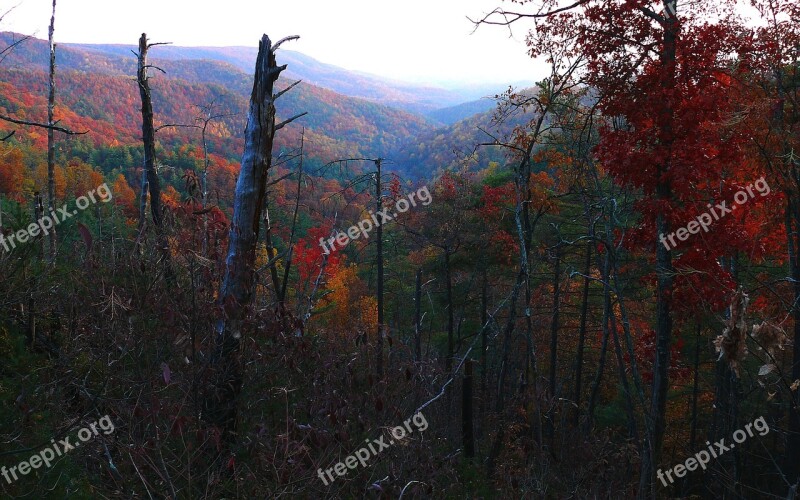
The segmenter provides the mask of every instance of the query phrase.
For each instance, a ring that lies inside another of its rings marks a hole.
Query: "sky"
[[[263,32],[276,40],[288,35],[300,35],[301,39],[286,46],[326,63],[404,81],[453,87],[462,84],[508,84],[521,81],[533,82],[546,76],[546,66],[527,57],[522,24],[512,34],[505,27],[483,26],[473,33],[474,26],[466,17],[477,18],[501,5],[501,0],[148,0],[57,0],[55,42],[136,44],[142,32],[147,32],[149,40],[171,42],[180,46],[256,46]],[[14,31],[46,39],[52,6],[51,0],[0,0],[2,10],[17,6],[0,24],[0,31]]]

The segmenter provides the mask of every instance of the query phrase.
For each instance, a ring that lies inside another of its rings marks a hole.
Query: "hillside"
[[[352,71],[322,62],[299,52],[281,49],[281,60],[290,67],[283,75],[289,79],[300,79],[347,96],[363,99],[415,113],[423,113],[455,105],[483,95],[483,89],[475,88],[466,88],[455,91],[431,86],[425,86],[396,81],[364,73]],[[222,62],[231,65],[248,74],[252,71],[257,52],[256,47],[184,47],[168,45],[158,47],[153,55],[162,60],[176,61],[189,60],[204,60]],[[136,47],[129,45],[61,44],[60,47],[115,60],[128,57]]]
[[[468,102],[445,108],[434,110],[426,113],[426,116],[437,122],[447,125],[452,125],[471,116],[489,111],[496,107],[496,100],[487,97],[477,100]]]
[[[287,128],[288,133],[279,135],[279,147],[296,147],[300,130],[305,126],[307,133],[307,153],[320,163],[351,156],[377,156],[396,148],[410,137],[433,129],[424,117],[365,100],[346,96],[304,81],[277,102],[279,116],[285,118],[304,111],[309,114]],[[120,46],[103,54],[69,46],[60,46],[58,52],[58,112],[65,124],[74,128],[91,130],[90,137],[98,144],[116,141],[126,144],[137,141],[140,134],[140,123],[138,90],[130,78],[135,72],[135,59],[128,49]],[[162,48],[169,54],[169,47],[158,47],[152,51],[151,63],[165,70],[166,75],[155,71],[151,79],[157,122],[161,124],[193,124],[198,115],[198,106],[215,100],[219,113],[227,115],[218,133],[232,141],[225,155],[234,158],[242,152],[237,142],[251,85],[251,76],[233,65],[221,61],[162,59]],[[45,115],[47,41],[30,39],[19,45],[3,62],[0,78],[3,88],[1,104],[8,113],[17,116],[23,108],[30,118],[43,119]],[[18,35],[6,33],[0,35],[0,43],[9,45]],[[196,140],[197,133],[181,129],[179,136]],[[282,77],[277,88],[285,88],[292,79]]]
[[[514,128],[528,123],[533,116],[532,112],[524,113],[518,110],[505,116],[501,123],[496,120],[496,105],[492,104],[491,109],[470,116],[447,126],[426,131],[401,143],[399,147],[393,151],[391,157],[397,170],[407,172],[413,177],[429,177],[435,172],[441,172],[448,169],[466,167],[470,170],[479,170],[488,167],[491,162],[505,163],[507,150],[498,147],[486,146],[477,147],[478,144],[491,142],[492,138],[487,133],[502,140],[508,139]],[[460,113],[456,109],[452,116],[456,116]]]

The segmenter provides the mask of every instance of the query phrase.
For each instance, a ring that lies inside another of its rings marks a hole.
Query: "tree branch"
[[[1,120],[20,125],[30,126],[52,130],[62,132],[68,135],[83,135],[88,133],[88,131],[80,132],[75,132],[65,128],[61,127],[54,124],[46,124],[16,119],[6,116],[0,114],[0,120]]]
[[[272,51],[273,53],[278,50],[280,46],[284,43],[288,41],[292,41],[297,40],[301,37],[297,35],[293,35],[295,36],[289,36],[284,38],[280,40],[272,46]]]
[[[203,128],[198,125],[173,124],[165,124],[155,128],[155,132],[157,132],[165,128],[196,128],[198,129]]]
[[[302,82],[302,80],[298,80],[290,85],[285,89],[273,95],[273,101],[277,100],[277,99],[283,95]]]
[[[282,122],[275,126],[275,130],[276,132],[292,122],[308,114],[308,112],[304,112],[289,118],[289,119]]]
[[[531,14],[507,11],[501,8],[497,8],[487,14],[480,20],[476,21],[470,18],[467,18],[477,26],[481,24],[507,26],[523,18],[545,18],[553,15],[571,10],[588,2],[590,0],[578,0],[572,4],[543,13],[529,13]],[[489,19],[496,14],[501,16],[506,20],[502,21],[490,21]],[[508,19],[509,16],[513,16],[513,19]]]

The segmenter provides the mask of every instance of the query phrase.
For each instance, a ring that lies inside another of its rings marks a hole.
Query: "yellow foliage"
[[[351,265],[342,268],[332,276],[328,282],[327,287],[330,292],[326,298],[333,306],[326,316],[328,323],[333,330],[344,333],[346,335],[352,335],[360,331],[377,332],[377,302],[375,298],[366,294],[366,287],[357,274],[357,265]]]

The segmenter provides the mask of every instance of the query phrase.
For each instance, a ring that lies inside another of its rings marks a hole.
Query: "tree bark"
[[[587,244],[584,271],[584,279],[580,317],[580,325],[576,361],[575,386],[574,398],[576,407],[575,416],[575,427],[579,425],[581,410],[582,378],[583,370],[583,356],[584,352],[587,327],[588,309],[588,300],[590,284],[590,277],[592,257],[592,247],[594,244],[593,231],[590,226],[590,239]]]
[[[791,380],[800,380],[800,308],[797,303],[800,298],[800,208],[796,199],[788,197],[786,213],[786,228],[788,243],[790,270],[793,282],[793,289],[794,301],[792,306],[793,328],[793,344]],[[789,480],[794,483],[800,478],[800,413],[797,408],[800,404],[800,391],[796,391],[791,395],[792,399],[789,410],[789,430],[787,446],[787,464]]]
[[[473,415],[473,364],[472,360],[468,359],[465,364],[465,373],[462,386],[462,438],[464,449],[464,456],[467,458],[473,458],[475,454]]]
[[[656,256],[657,293],[656,302],[656,354],[654,363],[651,404],[649,418],[653,421],[652,429],[644,443],[639,493],[639,498],[651,498],[655,496],[655,468],[660,460],[665,428],[666,403],[669,384],[668,368],[670,363],[670,352],[672,336],[672,325],[671,310],[673,282],[673,275],[671,251],[663,245],[656,243]],[[659,200],[667,203],[671,200],[671,185],[668,179],[673,132],[674,109],[671,101],[676,77],[676,50],[679,32],[675,8],[675,0],[664,0],[664,11],[672,13],[664,19],[663,42],[660,57],[662,79],[661,86],[664,97],[659,119],[659,131],[661,146],[665,152],[665,160],[655,169],[659,179],[656,188],[656,193]],[[656,241],[660,233],[666,235],[670,233],[670,224],[661,208],[656,221]]]
[[[160,198],[160,183],[155,170],[155,137],[154,118],[148,74],[148,63],[147,59],[149,47],[147,36],[143,33],[139,41],[139,46],[137,79],[142,103],[141,110],[144,153],[144,175],[149,188],[151,211],[154,224],[160,228],[162,221]],[[140,228],[143,223],[143,218],[140,222]]]
[[[377,354],[376,365],[377,375],[379,379],[383,378],[384,372],[384,296],[384,271],[383,248],[383,216],[381,214],[377,229],[376,233],[377,239],[376,243],[377,263],[377,289],[378,325]],[[377,169],[376,178],[376,195],[377,215],[382,213],[382,163],[381,159],[376,159],[375,164]]]
[[[454,354],[454,317],[453,304],[452,281],[450,259],[450,252],[448,248],[445,248],[445,267],[446,289],[446,296],[448,311],[447,334],[448,332],[448,347],[446,361],[446,372],[449,373],[452,371],[452,366]]]
[[[151,46],[148,42],[146,34],[144,32],[139,41],[137,80],[142,104],[141,110],[144,153],[144,167],[142,185],[142,198],[141,202],[139,227],[141,231],[144,225],[144,210],[146,203],[145,184],[149,187],[151,214],[156,232],[157,240],[163,263],[167,280],[171,282],[174,278],[168,241],[164,233],[160,194],[160,183],[155,166],[155,135],[154,118],[148,74],[148,51]]]
[[[561,264],[561,249],[559,242],[555,249],[555,265],[553,275],[553,309],[551,323],[550,354],[549,381],[549,396],[554,402],[556,397],[556,387],[557,363],[558,357],[557,353],[560,306],[560,286]],[[555,425],[554,420],[555,416],[554,412],[555,404],[551,404],[548,414],[548,432],[552,447],[553,444]]]
[[[52,15],[49,30],[49,84],[48,107],[48,125],[52,126],[55,125],[54,113],[55,107],[56,86],[55,79],[55,70],[56,60],[55,56],[54,29],[56,6],[56,0],[53,0],[52,7]],[[48,169],[48,209],[50,213],[54,213],[55,209],[55,148],[54,129],[48,127],[47,131],[48,149],[47,155]],[[54,261],[56,254],[56,230],[54,226],[49,233],[49,260]]]
[[[422,269],[418,269],[416,276],[415,297],[415,315],[414,317],[415,333],[414,337],[415,361],[420,364],[422,360],[421,337],[421,298],[422,276]]]
[[[239,355],[243,324],[248,306],[252,302],[254,291],[254,267],[261,215],[265,202],[267,178],[271,166],[273,142],[276,129],[273,91],[275,82],[285,67],[276,65],[274,49],[268,36],[264,35],[261,40],[258,54],[245,134],[245,145],[234,197],[234,210],[229,233],[229,245],[224,274],[218,301],[224,315],[216,323],[214,352],[212,358],[212,381],[214,394],[206,400],[206,418],[222,430],[226,442],[232,441],[236,428],[237,401],[242,385],[242,376]]]

